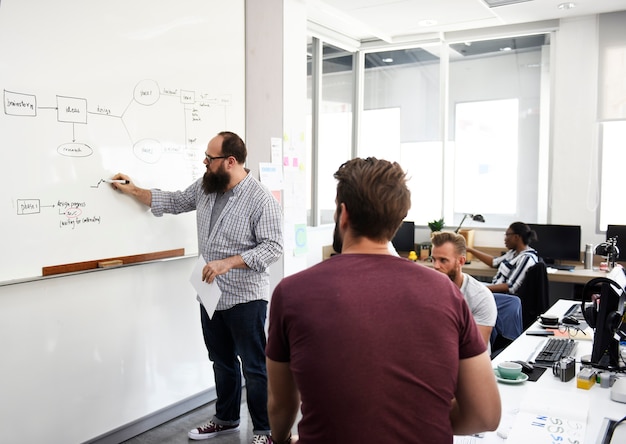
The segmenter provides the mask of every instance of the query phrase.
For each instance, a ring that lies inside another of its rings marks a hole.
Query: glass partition
[[[311,177],[317,191],[318,214],[310,217],[311,225],[333,223],[335,188],[332,173],[355,152],[359,157],[374,156],[399,162],[408,174],[413,205],[407,218],[420,226],[444,216],[446,227],[456,227],[465,213],[483,214],[487,222],[480,227],[504,227],[516,220],[536,222],[545,217],[547,202],[547,179],[550,77],[550,33],[479,41],[428,44],[420,47],[384,50],[369,50],[357,55],[324,43],[322,47],[319,98],[313,97],[315,73],[309,68],[309,99],[319,103],[319,116],[311,121],[311,133],[316,141],[316,168]],[[357,139],[352,141],[353,121],[359,122]],[[354,68],[355,59],[364,65]],[[355,91],[362,91],[362,96],[355,96]]]
[[[352,110],[354,90],[353,79],[353,53],[349,52],[323,42],[321,58],[321,75],[319,112],[317,120],[309,119],[309,135],[316,131],[317,159],[315,170],[307,169],[309,177],[308,183],[316,183],[316,192],[308,194],[316,197],[317,201],[318,215],[311,214],[311,202],[309,202],[309,224],[313,225],[334,223],[336,184],[333,175],[340,165],[351,158],[352,134]],[[308,96],[313,110],[313,76],[309,75],[309,81]],[[311,51],[312,56],[309,62],[309,74],[314,65],[312,59],[314,51]],[[312,148],[309,152],[309,165],[313,165]],[[315,182],[310,175],[315,175]]]
[[[443,185],[451,191],[453,197],[445,202],[444,213],[448,225],[457,226],[465,213],[482,214],[487,222],[481,226],[504,227],[515,221],[536,222],[539,218],[539,179],[540,163],[547,160],[547,149],[541,150],[542,132],[542,114],[549,115],[548,109],[542,109],[542,94],[549,93],[549,33],[491,40],[455,43],[450,45],[448,127],[448,145],[454,165],[444,165],[454,171]]]
[[[442,163],[442,148],[440,126],[440,60],[436,48],[415,48],[369,53],[365,55],[364,91],[360,141],[357,151],[360,156],[373,156],[399,162],[408,175],[412,198],[412,206],[407,218],[419,225],[426,225],[429,220],[438,219],[442,211],[442,189],[441,185]]]

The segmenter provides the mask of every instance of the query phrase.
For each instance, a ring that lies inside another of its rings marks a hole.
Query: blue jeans
[[[215,423],[223,425],[239,425],[242,388],[240,357],[246,383],[247,403],[255,434],[269,434],[270,430],[267,408],[267,378],[265,358],[265,323],[267,311],[267,301],[259,300],[233,306],[235,307],[222,311],[215,311],[211,320],[201,304],[201,318],[204,340],[214,369],[217,397]]]

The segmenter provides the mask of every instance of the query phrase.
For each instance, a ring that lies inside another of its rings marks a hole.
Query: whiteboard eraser
[[[123,261],[120,259],[116,259],[114,260],[110,260],[98,262],[98,268],[106,268],[118,266],[123,265]]]

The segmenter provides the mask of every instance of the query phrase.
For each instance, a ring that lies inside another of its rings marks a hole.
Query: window
[[[514,221],[539,222],[542,217],[538,195],[547,195],[547,190],[539,190],[540,162],[546,162],[547,150],[541,150],[542,133],[541,118],[549,115],[548,110],[542,108],[542,93],[549,92],[549,34],[491,40],[454,43],[450,45],[449,90],[449,131],[447,149],[454,160],[454,174],[448,174],[449,179],[444,182],[448,199],[444,201],[444,216],[448,225],[457,226],[465,213],[482,214],[487,222],[482,226],[505,227]],[[449,171],[452,165],[446,164],[444,170]]]
[[[626,139],[626,121],[616,121],[612,122],[606,122],[601,125],[602,129],[601,192],[600,230],[605,231],[608,224],[615,225],[626,225],[626,207],[624,204],[624,195],[623,176],[626,165],[626,151],[624,148],[624,142]]]
[[[455,137],[454,212],[459,214],[472,213],[505,214],[511,216],[517,212],[518,173],[517,169],[518,149],[518,99],[457,103],[455,113]]]
[[[324,43],[319,121],[311,125],[317,137],[317,182],[319,208],[317,215],[311,214],[310,224],[333,223],[335,185],[331,175],[342,162],[356,154],[361,157],[373,156],[399,162],[408,174],[413,205],[407,218],[422,226],[435,219],[444,218],[448,227],[457,226],[465,213],[483,214],[487,222],[480,226],[505,227],[515,219],[538,223],[546,213],[545,201],[538,197],[547,195],[547,180],[539,175],[547,161],[547,137],[544,133],[549,112],[541,107],[550,102],[541,96],[549,93],[549,33],[492,40],[430,44],[412,48],[365,51],[357,56]],[[359,122],[358,138],[352,140],[352,121]],[[355,57],[364,65],[352,68]],[[352,109],[355,98],[361,109]],[[362,90],[362,98],[352,92]]]
[[[617,13],[600,15],[599,24],[599,43],[600,47],[598,92],[599,106],[598,112],[599,122],[601,155],[600,172],[601,179],[600,192],[600,206],[599,229],[605,232],[607,224],[616,225],[626,225],[626,207],[623,203],[624,199],[622,177],[626,163],[626,151],[623,144],[626,139],[626,73],[626,37],[623,31],[623,25],[626,15],[626,11]]]

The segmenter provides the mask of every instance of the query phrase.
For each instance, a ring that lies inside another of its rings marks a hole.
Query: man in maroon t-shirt
[[[298,428],[299,443],[342,442],[452,443],[453,434],[469,434],[495,429],[499,423],[501,411],[499,394],[486,348],[467,305],[457,287],[443,274],[390,254],[387,245],[410,208],[410,197],[405,174],[398,164],[373,158],[357,159],[344,163],[334,175],[338,181],[334,246],[341,254],[281,281],[272,295],[268,339],[266,350],[268,375],[270,421],[273,443],[296,442],[290,435],[299,407],[303,413]]]

